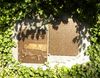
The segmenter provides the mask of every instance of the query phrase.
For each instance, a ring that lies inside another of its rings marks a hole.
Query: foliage
[[[0,78],[99,78],[100,76],[100,5],[99,0],[62,0],[64,1],[56,0],[17,0],[9,0],[11,1],[5,0],[1,0],[0,5]],[[14,47],[14,43],[11,36],[12,36],[12,32],[14,24],[18,21],[28,17],[29,18],[33,18],[38,15],[44,20],[47,22],[45,23],[49,23],[58,19],[61,14],[69,15],[72,18],[76,17],[80,22],[87,22],[90,27],[89,30],[91,36],[90,37],[91,47],[90,45],[86,53],[86,54],[90,56],[90,62],[85,64],[80,65],[76,65],[69,69],[65,67],[57,67],[53,69],[49,67],[45,70],[38,68],[36,71],[34,68],[28,67],[23,66],[12,57],[12,47]],[[48,20],[50,21],[47,21]]]

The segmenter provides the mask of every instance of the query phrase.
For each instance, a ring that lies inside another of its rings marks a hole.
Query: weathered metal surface
[[[20,62],[25,63],[43,63],[47,61],[47,38],[46,33],[44,38],[41,38],[41,35],[39,35],[37,40],[36,35],[35,33],[34,35],[34,39],[31,38],[32,35],[30,34],[33,33],[34,32],[29,33],[27,39],[26,36],[28,35],[24,36],[24,39],[23,36],[19,38],[21,39],[18,41],[18,45],[19,57],[18,58]]]
[[[76,42],[73,42],[76,40],[77,42],[77,37],[78,37],[79,34],[75,32],[77,31],[77,30],[75,26],[76,24],[74,22],[70,21],[66,24],[65,24],[61,22],[58,26],[58,28],[56,27],[57,28],[52,28],[52,26],[48,27],[50,28],[49,31],[49,54],[51,55],[55,55],[68,56],[72,56],[73,54],[73,56],[78,54],[78,43]]]
[[[65,24],[61,22],[58,26],[59,27],[54,27],[54,28],[51,26],[49,26],[49,31],[45,32],[46,31],[38,31],[38,34],[37,31],[32,30],[28,30],[20,31],[18,35],[18,49],[19,53],[18,58],[20,62],[25,63],[43,63],[47,61],[47,54],[53,55],[64,56],[73,56],[77,55],[79,51],[78,46],[79,42],[78,44],[78,39],[79,33],[77,33],[77,30],[75,26],[77,24],[75,23],[71,20],[66,24]]]
[[[32,43],[34,44],[31,43],[30,44],[26,44],[25,43],[24,48],[33,50],[37,49],[36,50],[46,51],[47,49],[47,45],[45,44],[36,44]]]

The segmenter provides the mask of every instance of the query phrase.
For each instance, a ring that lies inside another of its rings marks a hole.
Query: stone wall
[[[51,49],[51,53],[49,52],[48,52],[50,47],[51,46],[47,46],[47,51],[48,55],[47,56],[47,61],[51,67],[52,67],[57,64],[60,65],[64,65],[70,67],[73,65],[77,64],[81,64],[86,62],[89,61],[89,57],[84,55],[84,51],[85,52],[87,48],[90,44],[87,39],[88,39],[89,34],[88,33],[86,30],[86,28],[87,27],[83,26],[87,24],[82,24],[78,22],[74,21],[73,20],[72,18],[68,18],[68,22],[66,24],[62,22],[59,23],[59,26],[58,24],[54,26],[51,24],[46,25],[46,26],[48,30],[48,27],[47,26],[54,27],[57,32],[58,26],[59,28],[61,24],[62,25],[69,26],[67,30],[68,30],[68,33],[65,32],[67,35],[66,34],[67,40],[66,44],[69,44],[67,45],[65,45],[61,47],[62,48],[69,45],[70,46],[74,46],[73,45],[75,46],[71,48],[69,47],[69,48],[66,52],[68,53],[66,54],[67,53],[63,54],[65,53],[60,54],[52,53],[53,52]],[[20,22],[22,23],[17,23],[15,27],[16,29],[14,31],[13,38],[16,43],[16,48],[11,49],[13,50],[12,54],[13,52],[13,56],[17,61],[18,59],[18,54],[19,56],[18,48],[19,50],[18,45],[18,39],[17,35],[20,30],[21,27],[23,31],[24,30],[28,28],[30,28],[30,21],[32,22],[31,20],[27,20],[25,21]],[[35,66],[37,67],[43,64],[29,63],[22,63],[22,65],[31,66]],[[41,26],[42,22],[41,24],[41,21],[37,23],[37,26]],[[50,33],[48,33],[48,37],[46,38],[50,37]],[[54,44],[55,43],[49,42],[52,43],[51,45],[55,45]],[[57,50],[54,51],[60,51],[60,48]],[[73,39],[70,39],[71,37],[72,34]],[[49,41],[47,39],[47,43],[48,45]],[[52,30],[52,33],[54,33],[54,30]],[[70,51],[72,51],[72,53],[70,55]],[[62,42],[64,41],[62,38]],[[27,24],[24,23],[27,22]],[[56,42],[56,41],[57,40],[53,41]],[[34,48],[37,46],[33,45],[35,46]],[[85,36],[84,34],[85,31]],[[26,47],[29,48],[31,47]],[[75,52],[73,52],[74,51],[75,49]],[[58,31],[57,33],[59,33]],[[73,44],[75,43],[75,45]],[[34,29],[34,26],[33,27]],[[74,27],[71,27],[72,26]],[[62,31],[63,33],[63,30]],[[51,35],[52,37],[52,34]]]

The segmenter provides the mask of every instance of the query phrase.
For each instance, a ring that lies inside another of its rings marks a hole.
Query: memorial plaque
[[[77,55],[79,51],[78,46],[79,43],[77,42],[77,38],[79,35],[79,33],[77,33],[77,30],[75,26],[76,26],[76,22],[75,24],[71,19],[70,21],[67,21],[69,22],[65,24],[62,22],[56,27],[57,26],[52,27],[54,26],[49,26],[49,27],[48,31],[42,30],[24,30],[19,32],[18,37],[18,51],[19,53],[18,58],[20,62],[25,63],[43,63],[47,61],[47,54],[51,55],[66,56],[73,56]],[[48,45],[47,43],[48,41]]]
[[[79,50],[78,49],[78,43],[72,41],[80,34],[76,33],[77,30],[75,26],[76,24],[71,20],[66,24],[65,25],[62,21],[61,24],[58,25],[58,27],[54,28],[51,26],[49,28],[49,51],[50,55],[57,55],[60,56],[58,55],[63,56],[72,56],[77,55]]]
[[[25,63],[43,63],[47,61],[47,36],[45,32],[45,34],[41,34],[39,33],[38,35],[36,32],[35,34],[33,30],[29,31],[29,29],[27,33],[27,31],[24,31],[19,33],[20,35],[20,39],[18,36],[18,41],[19,39],[18,43],[19,57],[18,58],[20,62]],[[34,33],[34,38],[32,38],[33,35],[32,34]],[[24,36],[22,34],[23,32]],[[40,32],[42,32],[41,30]]]

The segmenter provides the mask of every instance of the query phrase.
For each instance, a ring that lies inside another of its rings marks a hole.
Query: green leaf
[[[91,37],[91,41],[95,43],[97,40],[97,38],[95,37]]]

